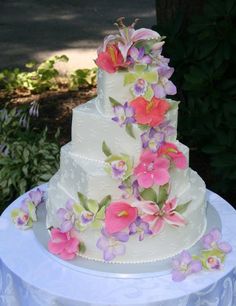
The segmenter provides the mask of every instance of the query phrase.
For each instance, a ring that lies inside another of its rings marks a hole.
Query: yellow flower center
[[[153,110],[154,105],[153,101],[151,101],[147,104],[146,108],[146,112],[148,113],[151,112],[152,108]]]
[[[128,216],[128,212],[125,210],[122,211],[118,213],[118,217],[127,217]]]

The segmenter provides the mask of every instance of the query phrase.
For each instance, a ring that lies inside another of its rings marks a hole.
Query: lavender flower
[[[173,126],[169,125],[170,121],[166,121],[164,122],[156,128],[152,128],[148,131],[144,133],[141,135],[142,145],[144,149],[147,148],[148,148],[154,153],[158,151],[159,147],[163,144],[167,137],[172,135],[175,133],[175,129]]]
[[[111,172],[112,178],[117,179],[122,179],[126,173],[126,172],[128,168],[126,162],[123,160],[115,160],[111,162]]]
[[[38,188],[35,190],[33,190],[29,192],[28,197],[27,197],[23,200],[21,204],[21,208],[25,213],[29,213],[29,209],[30,209],[35,212],[36,212],[36,208],[39,204],[44,203],[44,198],[45,192]],[[33,219],[36,219],[36,215],[35,218]]]
[[[135,122],[134,115],[134,109],[130,106],[128,106],[128,102],[127,102],[123,105],[118,105],[113,108],[116,116],[112,118],[112,120],[118,123],[121,127],[125,125],[130,123],[134,123]]]
[[[226,242],[222,242],[220,241],[222,237],[220,232],[217,228],[213,228],[209,233],[203,236],[202,241],[204,248],[208,250],[211,249],[218,249],[224,253],[226,254],[232,251],[232,248],[230,244]]]
[[[132,64],[136,63],[143,64],[151,64],[152,60],[150,56],[146,55],[145,56],[145,51],[144,47],[139,48],[139,49],[135,47],[131,47],[129,51],[129,56],[127,58],[131,63]]]
[[[157,50],[152,50],[152,56],[155,60],[155,62],[158,67],[157,66],[157,71],[159,76],[158,83],[154,84],[152,84],[152,88],[154,92],[155,97],[160,98],[165,98],[167,94],[168,95],[175,95],[176,93],[176,88],[175,86],[169,79],[172,75],[174,71],[174,68],[168,66],[170,60],[161,55],[161,51],[163,51],[159,48],[155,49]]]
[[[73,207],[74,201],[71,199],[69,199],[66,203],[65,208],[62,208],[58,209],[56,213],[58,218],[60,222],[60,231],[64,233],[70,231],[74,225],[76,220],[76,216],[74,212]]]
[[[103,251],[103,257],[105,261],[109,261],[113,260],[116,256],[123,255],[125,254],[125,247],[124,242],[127,242],[129,238],[128,234],[124,232],[120,232],[110,235],[103,229],[101,230],[102,235],[98,240],[96,245],[99,249]]]
[[[193,273],[196,273],[202,270],[202,265],[200,260],[193,260],[189,252],[185,251],[183,251],[178,257],[173,259],[172,262],[172,268],[173,266],[172,275],[172,280],[178,282],[182,281],[189,275]]]
[[[144,221],[138,216],[136,220],[131,224],[130,224],[129,228],[130,230],[129,235],[133,235],[137,233],[139,234],[139,241],[142,241],[144,239],[144,235],[151,235],[152,233],[153,232],[149,229],[149,225],[148,223]]]
[[[133,196],[137,199],[140,200],[141,198],[139,190],[139,185],[137,180],[136,179],[133,183],[129,182],[125,182],[123,181],[118,187],[122,192],[123,190],[122,198],[127,199]]]

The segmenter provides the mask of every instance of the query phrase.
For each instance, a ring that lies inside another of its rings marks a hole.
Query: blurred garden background
[[[1,52],[0,73],[0,212],[18,196],[33,187],[49,180],[59,167],[60,146],[70,141],[71,113],[72,108],[87,101],[96,94],[96,68],[94,62],[97,48],[106,34],[115,33],[116,27],[112,25],[118,17],[125,16],[129,25],[136,18],[141,18],[137,27],[147,27],[158,31],[162,36],[166,36],[163,54],[171,59],[171,66],[176,69],[172,80],[177,85],[178,92],[174,99],[180,100],[178,130],[178,139],[190,148],[190,166],[200,174],[207,184],[208,189],[215,191],[235,206],[236,200],[236,79],[235,75],[236,57],[236,37],[235,33],[236,11],[236,2],[232,0],[194,0],[190,1],[176,0],[109,1],[75,0],[62,1],[34,0],[9,1],[0,0],[0,48]]]

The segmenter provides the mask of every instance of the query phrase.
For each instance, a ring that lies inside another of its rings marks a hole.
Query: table
[[[224,240],[231,243],[233,250],[227,257],[223,271],[216,272],[202,272],[191,276],[184,281],[179,283],[173,282],[168,271],[159,275],[152,273],[137,276],[96,273],[84,270],[79,271],[69,263],[56,258],[45,249],[36,238],[33,230],[21,231],[15,228],[10,219],[10,213],[12,209],[19,206],[22,199],[25,195],[21,196],[6,209],[0,218],[0,306],[7,306],[113,306],[118,305],[139,306],[236,306],[236,212],[223,198],[208,190],[208,201],[219,213],[222,225],[222,232]],[[47,185],[39,186],[46,190]]]

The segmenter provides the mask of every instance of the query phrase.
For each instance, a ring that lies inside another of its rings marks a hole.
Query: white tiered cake
[[[175,86],[168,80],[174,70],[168,66],[168,60],[161,55],[163,42],[159,34],[153,31],[145,29],[134,30],[133,26],[127,27],[119,20],[120,35],[108,35],[98,53],[98,58],[96,62],[99,67],[98,76],[98,96],[85,104],[77,107],[73,110],[72,141],[61,148],[60,169],[49,182],[47,212],[47,228],[59,228],[62,233],[76,231],[83,248],[79,255],[89,259],[117,263],[137,263],[150,262],[167,258],[175,255],[195,244],[205,232],[206,222],[205,184],[198,174],[188,167],[189,149],[176,139],[178,102],[165,98],[166,95],[175,94]]]

